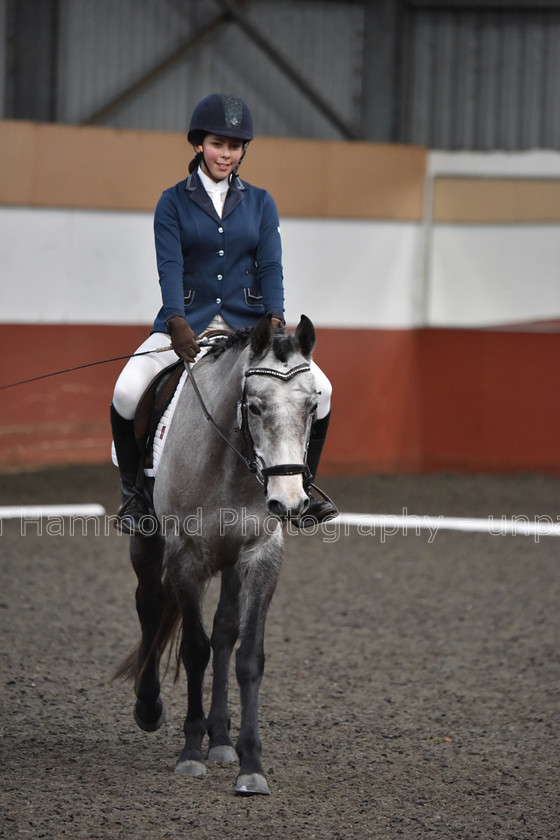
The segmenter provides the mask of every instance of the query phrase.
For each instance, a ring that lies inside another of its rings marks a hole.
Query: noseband
[[[245,373],[245,380],[241,402],[237,403],[238,417],[238,427],[242,432],[253,456],[250,468],[256,475],[257,480],[263,485],[266,493],[269,476],[303,475],[304,479],[312,477],[307,464],[303,463],[282,464],[266,467],[262,458],[256,453],[253,439],[248,425],[247,379],[252,376],[271,376],[287,382],[297,375],[311,370],[310,365],[305,362],[284,372],[273,368],[261,367],[249,368]]]

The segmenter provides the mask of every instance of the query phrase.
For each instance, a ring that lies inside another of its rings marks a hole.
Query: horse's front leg
[[[184,723],[185,746],[181,752],[175,768],[176,773],[194,776],[204,776],[206,772],[202,751],[202,741],[206,733],[206,720],[203,708],[203,684],[204,674],[210,658],[210,641],[204,628],[202,612],[202,598],[206,580],[193,573],[191,566],[191,559],[185,549],[176,547],[166,554],[166,563],[175,591],[182,615],[182,638],[179,652],[187,675],[187,713]]]
[[[160,649],[157,640],[166,601],[162,581],[162,568],[164,545],[163,539],[158,535],[151,537],[137,535],[130,538],[130,557],[137,578],[136,607],[141,627],[141,640],[135,665],[135,688],[137,699],[134,711],[134,718],[139,727],[146,731],[154,731],[160,728],[165,719],[165,710],[160,695],[159,664]]]
[[[241,794],[270,794],[261,761],[262,747],[258,727],[258,713],[259,691],[264,671],[264,635],[267,612],[277,583],[281,561],[281,543],[274,551],[269,547],[261,558],[248,561],[243,582],[241,597],[241,642],[236,655],[236,674],[240,689],[241,707],[241,725],[236,747],[240,762],[240,769],[236,784],[236,791]]]
[[[230,719],[228,707],[228,684],[231,655],[239,633],[239,595],[241,584],[237,570],[234,566],[224,568],[222,575],[220,597],[214,620],[211,642],[213,653],[213,674],[212,701],[207,723],[209,738],[209,747],[208,758],[214,761],[224,763],[237,762],[237,755],[230,738]]]

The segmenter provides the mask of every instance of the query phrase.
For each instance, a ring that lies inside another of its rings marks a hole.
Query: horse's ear
[[[254,354],[258,356],[263,355],[268,349],[272,343],[273,329],[271,315],[265,315],[253,329],[251,333],[251,348]]]
[[[300,321],[296,329],[295,338],[296,347],[305,358],[309,358],[314,348],[316,340],[315,330],[313,324],[309,318],[302,314]]]

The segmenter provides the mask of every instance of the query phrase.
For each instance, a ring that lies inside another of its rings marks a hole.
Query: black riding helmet
[[[201,143],[205,135],[210,134],[234,138],[247,142],[253,139],[253,125],[251,113],[246,104],[238,97],[226,94],[210,94],[198,103],[193,112],[187,137],[189,142],[194,145]]]

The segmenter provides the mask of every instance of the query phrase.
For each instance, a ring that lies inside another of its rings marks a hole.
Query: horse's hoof
[[[270,795],[270,789],[264,776],[255,772],[254,774],[245,774],[239,775],[236,781],[236,793],[240,795],[253,795],[255,794]]]
[[[200,762],[191,759],[180,761],[176,764],[174,773],[182,775],[186,775],[194,777],[204,777],[207,772],[206,767]]]
[[[155,714],[150,716],[145,715],[145,704],[137,699],[134,710],[134,719],[141,730],[148,732],[153,732],[158,730],[164,723],[166,716],[165,708],[161,698],[158,698],[155,707]]]
[[[211,747],[208,752],[208,759],[217,763],[235,763],[239,760],[235,750],[232,746],[224,745],[219,746]]]

